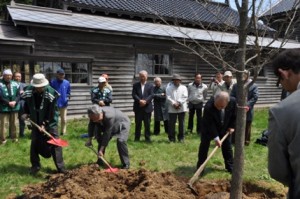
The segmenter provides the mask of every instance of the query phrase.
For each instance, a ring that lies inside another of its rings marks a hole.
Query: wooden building
[[[24,81],[28,83],[35,72],[42,72],[50,79],[54,77],[56,70],[61,67],[65,70],[67,79],[71,82],[72,89],[70,105],[68,113],[69,117],[80,117],[86,114],[86,108],[91,105],[90,90],[92,86],[96,86],[98,77],[104,73],[109,74],[109,82],[113,88],[113,101],[112,105],[130,114],[132,110],[133,101],[131,96],[132,84],[137,80],[138,72],[143,69],[149,71],[149,82],[156,76],[160,76],[165,84],[169,82],[173,74],[177,73],[184,77],[183,84],[193,81],[194,72],[200,72],[207,85],[216,71],[203,60],[195,55],[185,53],[179,50],[186,50],[175,42],[173,38],[187,39],[187,34],[191,34],[195,40],[210,45],[212,38],[216,41],[235,48],[239,37],[233,33],[220,31],[222,24],[219,17],[212,15],[213,10],[218,9],[222,16],[223,23],[231,17],[230,24],[238,25],[237,12],[230,8],[228,4],[197,2],[193,0],[141,0],[137,1],[131,0],[124,1],[112,0],[68,0],[60,2],[60,9],[38,6],[11,3],[7,8],[7,19],[0,24],[0,56],[1,72],[5,68],[11,68],[15,71],[22,72]],[[276,87],[276,79],[269,67],[266,67],[257,82],[259,86],[260,96],[257,106],[268,106],[279,101],[281,90]],[[159,16],[163,16],[167,21],[172,22],[176,21],[180,26],[162,24]],[[199,27],[200,22],[212,30],[204,30]],[[286,43],[285,48],[292,48],[298,45]],[[273,47],[280,46],[274,42]],[[217,68],[221,63],[215,62]]]
[[[265,23],[269,25],[269,26],[277,31],[280,38],[288,38],[291,42],[293,39],[296,43],[300,41],[300,10],[299,12],[300,1],[298,0],[281,0],[279,1],[278,1],[274,4],[260,16],[260,19]],[[293,22],[294,23],[290,24],[292,20]]]

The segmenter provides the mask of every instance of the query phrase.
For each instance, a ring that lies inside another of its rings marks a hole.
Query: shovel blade
[[[65,147],[69,145],[67,141],[63,140],[62,140],[59,138],[52,138],[46,142],[49,142],[47,143],[54,145],[62,147]]]
[[[119,169],[118,168],[114,168],[110,167],[112,168],[105,169],[105,172],[111,173],[115,173],[119,171]]]
[[[187,183],[188,188],[189,188],[194,195],[198,196],[199,194],[198,193],[191,183]]]

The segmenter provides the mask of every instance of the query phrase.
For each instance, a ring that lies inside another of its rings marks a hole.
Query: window
[[[89,70],[88,63],[84,63],[66,62],[36,62],[34,66],[34,73],[40,72],[41,73],[45,74],[47,79],[50,80],[54,78],[55,78],[56,72],[59,68],[60,68],[64,69],[65,73],[65,79],[67,79],[70,83],[85,84],[89,84],[90,80],[89,79]]]
[[[151,75],[158,75],[156,74],[165,75],[170,75],[171,73],[171,68],[170,63],[171,63],[170,59],[170,55],[166,54],[143,54],[139,53],[136,57],[136,66],[137,72],[142,71],[140,70],[145,70]]]

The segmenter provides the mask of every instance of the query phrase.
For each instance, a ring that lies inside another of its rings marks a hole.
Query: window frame
[[[135,73],[137,77],[138,75],[141,70],[145,70],[148,72],[148,76],[152,77],[156,76],[165,77],[171,77],[173,73],[173,53],[169,52],[162,52],[144,51],[139,51],[135,53]],[[156,55],[160,55],[158,56],[164,55],[168,55],[169,58],[168,63],[168,67],[169,73],[167,74],[155,74],[155,66],[156,64],[154,62],[155,60],[154,56]],[[153,56],[152,61],[152,72],[148,70],[143,68],[144,69],[139,69],[138,66],[138,58],[139,54],[146,55],[151,55]]]
[[[43,61],[34,61],[34,67],[36,67],[37,63],[43,63],[43,65],[39,67],[44,67],[44,63],[52,63],[52,65],[50,66],[52,70],[51,72],[45,72],[44,69],[43,69],[41,73],[45,74],[45,75],[49,81],[50,81],[55,78],[56,72],[58,68],[62,68],[65,70],[66,80],[70,81],[70,84],[76,86],[90,86],[92,81],[91,68],[91,64],[90,62],[80,61],[75,61],[77,62],[71,61],[50,61],[47,60]],[[86,75],[87,73],[87,82],[85,83],[75,83],[72,81],[72,78],[67,78],[67,76],[71,75],[71,76],[75,75],[79,75],[83,73],[81,72],[73,72],[72,70],[73,64],[86,64],[87,70]],[[68,63],[70,64],[71,73],[67,71],[64,67],[64,63],[65,64]],[[58,63],[59,66],[58,67],[54,65],[54,63]],[[36,71],[32,71],[34,72],[32,73],[36,73]],[[35,70],[35,68],[33,69]]]

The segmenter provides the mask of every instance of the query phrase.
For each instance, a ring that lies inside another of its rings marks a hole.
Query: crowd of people
[[[194,132],[194,118],[195,112],[197,117],[195,130],[201,137],[201,142],[199,147],[197,168],[206,160],[211,140],[214,140],[216,146],[221,147],[226,170],[231,173],[234,168],[232,144],[235,140],[233,135],[236,123],[236,109],[241,108],[247,109],[245,137],[244,145],[250,145],[251,125],[253,118],[253,108],[259,96],[257,86],[249,77],[249,73],[245,71],[243,75],[244,84],[249,85],[246,95],[246,106],[238,106],[237,86],[231,71],[217,72],[209,85],[203,84],[201,73],[196,73],[193,81],[186,86],[182,84],[182,76],[174,74],[171,81],[164,86],[160,77],[155,77],[153,83],[148,81],[148,72],[143,70],[139,72],[139,81],[134,84],[132,89],[133,109],[135,116],[135,127],[134,142],[141,142],[141,136],[142,122],[144,126],[144,136],[147,143],[151,143],[151,115],[154,110],[154,135],[160,135],[160,124],[163,120],[164,129],[170,143],[177,142],[184,143],[185,134]],[[49,137],[41,132],[47,131],[55,138],[67,134],[66,121],[67,109],[71,94],[70,84],[65,78],[65,73],[63,69],[59,69],[56,73],[56,78],[49,82],[43,74],[39,73],[35,74],[28,85],[21,82],[21,73],[17,72],[13,74],[10,69],[5,69],[0,80],[0,144],[5,145],[8,137],[14,142],[18,142],[17,125],[19,119],[19,137],[24,137],[25,119],[38,124],[31,127],[31,144],[30,148],[31,174],[37,173],[41,169],[40,156],[47,158],[52,157],[58,172],[65,173],[62,147],[48,143]],[[300,93],[300,49],[282,51],[273,61],[272,66],[280,84],[289,95],[275,106],[270,109],[268,134],[269,138],[268,149],[268,168],[271,176],[289,187],[288,198],[300,198],[300,173],[299,148],[300,138],[299,134],[300,128],[298,120],[298,109]],[[89,119],[87,140],[85,146],[91,146],[94,137],[98,143],[98,155],[102,157],[109,142],[113,136],[117,138],[117,147],[123,169],[130,169],[130,163],[127,142],[129,135],[131,122],[127,115],[109,105],[113,102],[112,87],[108,83],[108,74],[102,74],[98,80],[98,85],[91,89],[91,100],[93,104],[87,111]],[[188,127],[185,131],[185,112],[189,112]],[[59,113],[61,118],[60,133],[58,129],[58,119]],[[206,100],[210,88],[213,96]],[[222,143],[221,140],[226,134],[230,134]],[[178,123],[178,134],[176,135],[176,123]],[[98,163],[103,164],[100,157]]]
[[[154,111],[154,135],[160,135],[160,124],[163,120],[165,133],[167,134],[169,142],[177,142],[184,143],[186,133],[192,133],[194,129],[194,118],[195,112],[197,117],[195,130],[201,137],[202,142],[199,148],[199,159],[197,164],[198,168],[207,155],[210,140],[214,139],[217,145],[221,147],[220,140],[229,129],[231,133],[234,131],[235,113],[233,104],[235,95],[235,82],[230,71],[224,73],[218,72],[208,85],[204,84],[200,73],[196,73],[193,81],[186,86],[182,84],[182,76],[174,74],[171,81],[164,87],[160,77],[155,77],[153,82],[148,82],[148,72],[143,70],[139,72],[139,81],[133,84],[132,97],[134,101],[133,108],[135,116],[135,127],[134,142],[141,142],[141,134],[142,124],[144,124],[144,136],[147,143],[152,142],[150,128],[152,111]],[[69,81],[65,79],[65,71],[59,68],[56,72],[56,77],[49,82],[43,74],[39,73],[35,74],[29,85],[21,82],[21,73],[15,71],[13,75],[11,69],[5,69],[1,80],[0,99],[1,145],[6,144],[6,130],[13,142],[18,142],[16,121],[19,117],[19,137],[24,136],[25,120],[29,119],[39,127],[32,126],[30,156],[31,166],[31,173],[37,173],[41,168],[39,155],[48,158],[52,156],[58,172],[64,172],[65,170],[61,147],[47,143],[48,137],[41,133],[44,129],[56,138],[67,133],[66,119],[68,103],[71,97],[71,87]],[[98,85],[91,89],[91,101],[94,105],[88,109],[89,122],[86,146],[91,146],[93,137],[97,140],[99,156],[103,156],[108,143],[113,136],[117,137],[117,146],[123,168],[128,169],[130,165],[127,144],[130,128],[130,120],[123,112],[110,106],[113,100],[112,87],[108,82],[108,74],[102,74],[98,79]],[[226,169],[230,172],[232,171],[232,156],[231,141],[227,141],[223,144]],[[257,86],[253,84],[254,89],[249,89],[248,99],[250,113],[258,97]],[[188,127],[185,131],[185,112],[189,112]],[[212,90],[213,96],[205,103],[208,93],[208,89]],[[61,121],[59,133],[58,126],[58,119],[59,115]],[[103,164],[100,157],[97,164]],[[175,128],[178,122],[178,135]],[[248,128],[246,136],[252,129]],[[249,140],[245,140],[245,144],[249,144]],[[5,128],[8,124],[9,128]]]

